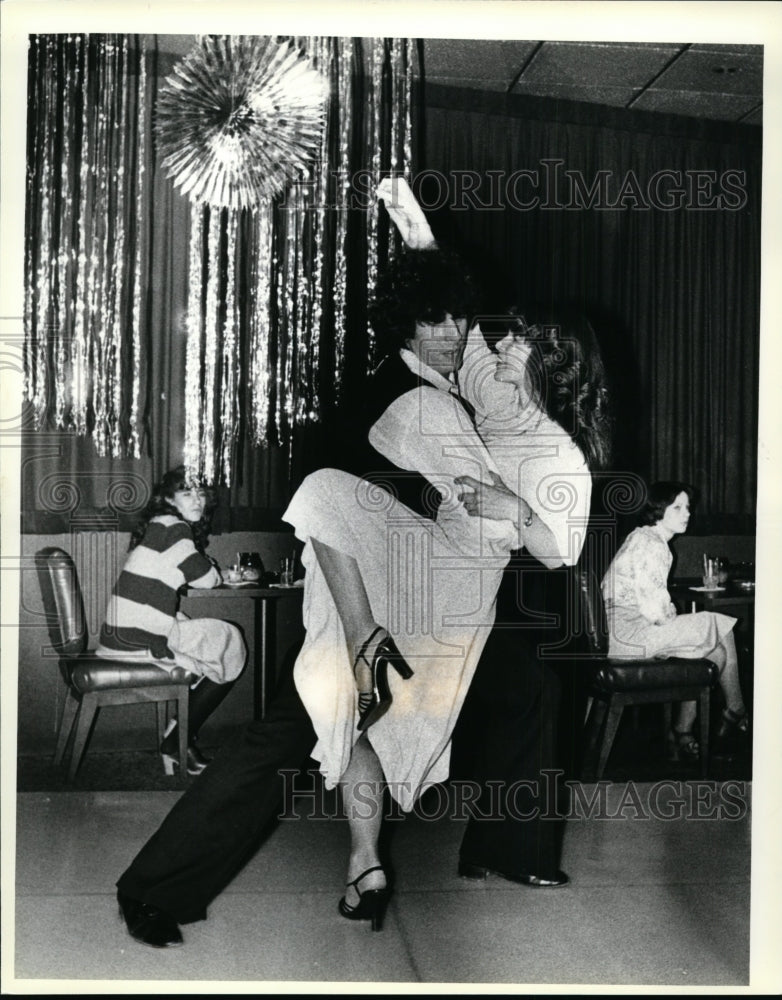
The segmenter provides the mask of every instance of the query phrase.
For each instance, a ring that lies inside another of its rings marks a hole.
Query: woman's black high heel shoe
[[[361,658],[369,666],[372,678],[372,692],[360,693],[359,698],[360,717],[357,728],[362,731],[368,728],[386,712],[392,701],[387,675],[388,665],[392,666],[403,679],[408,679],[413,676],[413,671],[402,656],[391,636],[386,633],[386,638],[377,643],[371,664],[366,656],[366,651],[378,632],[386,631],[379,625],[360,648],[355,663]]]
[[[667,749],[667,756],[670,761],[674,762],[683,761],[681,762],[694,761],[700,759],[700,747],[698,742],[694,735],[691,731],[681,731],[673,729],[670,734]]]
[[[362,893],[358,888],[358,883],[373,871],[384,871],[383,867],[378,865],[367,869],[355,879],[347,884],[348,887],[354,887],[359,897],[359,903],[355,906],[349,906],[344,896],[339,902],[338,908],[340,914],[347,919],[356,920],[371,920],[371,931],[381,931],[383,917],[390,893],[389,887],[367,890]]]

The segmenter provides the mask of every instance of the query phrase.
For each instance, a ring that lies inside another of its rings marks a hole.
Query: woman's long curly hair
[[[510,332],[532,343],[533,349],[527,366],[535,398],[540,407],[567,432],[581,450],[590,469],[596,471],[607,467],[611,459],[612,427],[609,392],[604,365],[594,330],[585,317],[569,309],[555,308],[534,308],[523,311],[509,310],[513,319]]]
[[[170,514],[184,521],[180,513],[171,501],[174,493],[183,489],[196,488],[205,489],[206,501],[202,518],[196,523],[187,522],[192,531],[194,543],[197,550],[203,553],[207,547],[213,513],[217,505],[217,499],[214,491],[188,480],[183,465],[167,472],[160,481],[153,486],[151,498],[141,515],[139,521],[131,535],[129,550],[135,548],[143,539],[151,519],[162,514]]]
[[[416,334],[416,322],[431,324],[442,322],[447,313],[457,319],[466,318],[471,322],[478,309],[478,294],[475,282],[468,268],[458,255],[442,247],[428,250],[406,250],[391,261],[387,267],[379,276],[375,292],[369,307],[369,318],[377,339],[378,352],[380,356],[398,351]]]

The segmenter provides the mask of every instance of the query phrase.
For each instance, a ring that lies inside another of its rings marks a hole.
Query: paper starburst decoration
[[[177,186],[195,202],[238,209],[255,206],[280,194],[290,182],[307,176],[318,153],[324,122],[328,84],[309,59],[289,42],[261,36],[203,36],[191,53],[179,62],[160,88],[156,125],[162,165]]]

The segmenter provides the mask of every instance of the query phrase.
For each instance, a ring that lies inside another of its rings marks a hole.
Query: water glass
[[[705,555],[703,557],[703,571],[702,580],[704,588],[709,589],[715,589],[719,583],[719,560]]]
[[[293,556],[289,556],[281,559],[280,564],[280,583],[284,586],[292,586],[294,582],[294,569],[295,561]]]

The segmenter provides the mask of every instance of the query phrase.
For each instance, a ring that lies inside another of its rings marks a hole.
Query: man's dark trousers
[[[119,890],[133,898],[154,905],[182,924],[205,918],[208,904],[219,894],[255,852],[269,826],[279,813],[285,786],[281,771],[305,767],[317,739],[289,672],[270,706],[264,719],[248,723],[234,739],[227,743],[181,798],[117,883]]]
[[[471,782],[481,791],[473,806],[460,849],[460,860],[506,874],[531,874],[546,878],[557,877],[569,794],[563,779],[573,777],[584,697],[583,679],[573,672],[570,661],[549,654],[573,630],[572,611],[568,609],[571,586],[570,569],[547,570],[526,554],[518,553],[509,560],[498,594],[496,620],[482,654],[453,735],[451,778]]]

